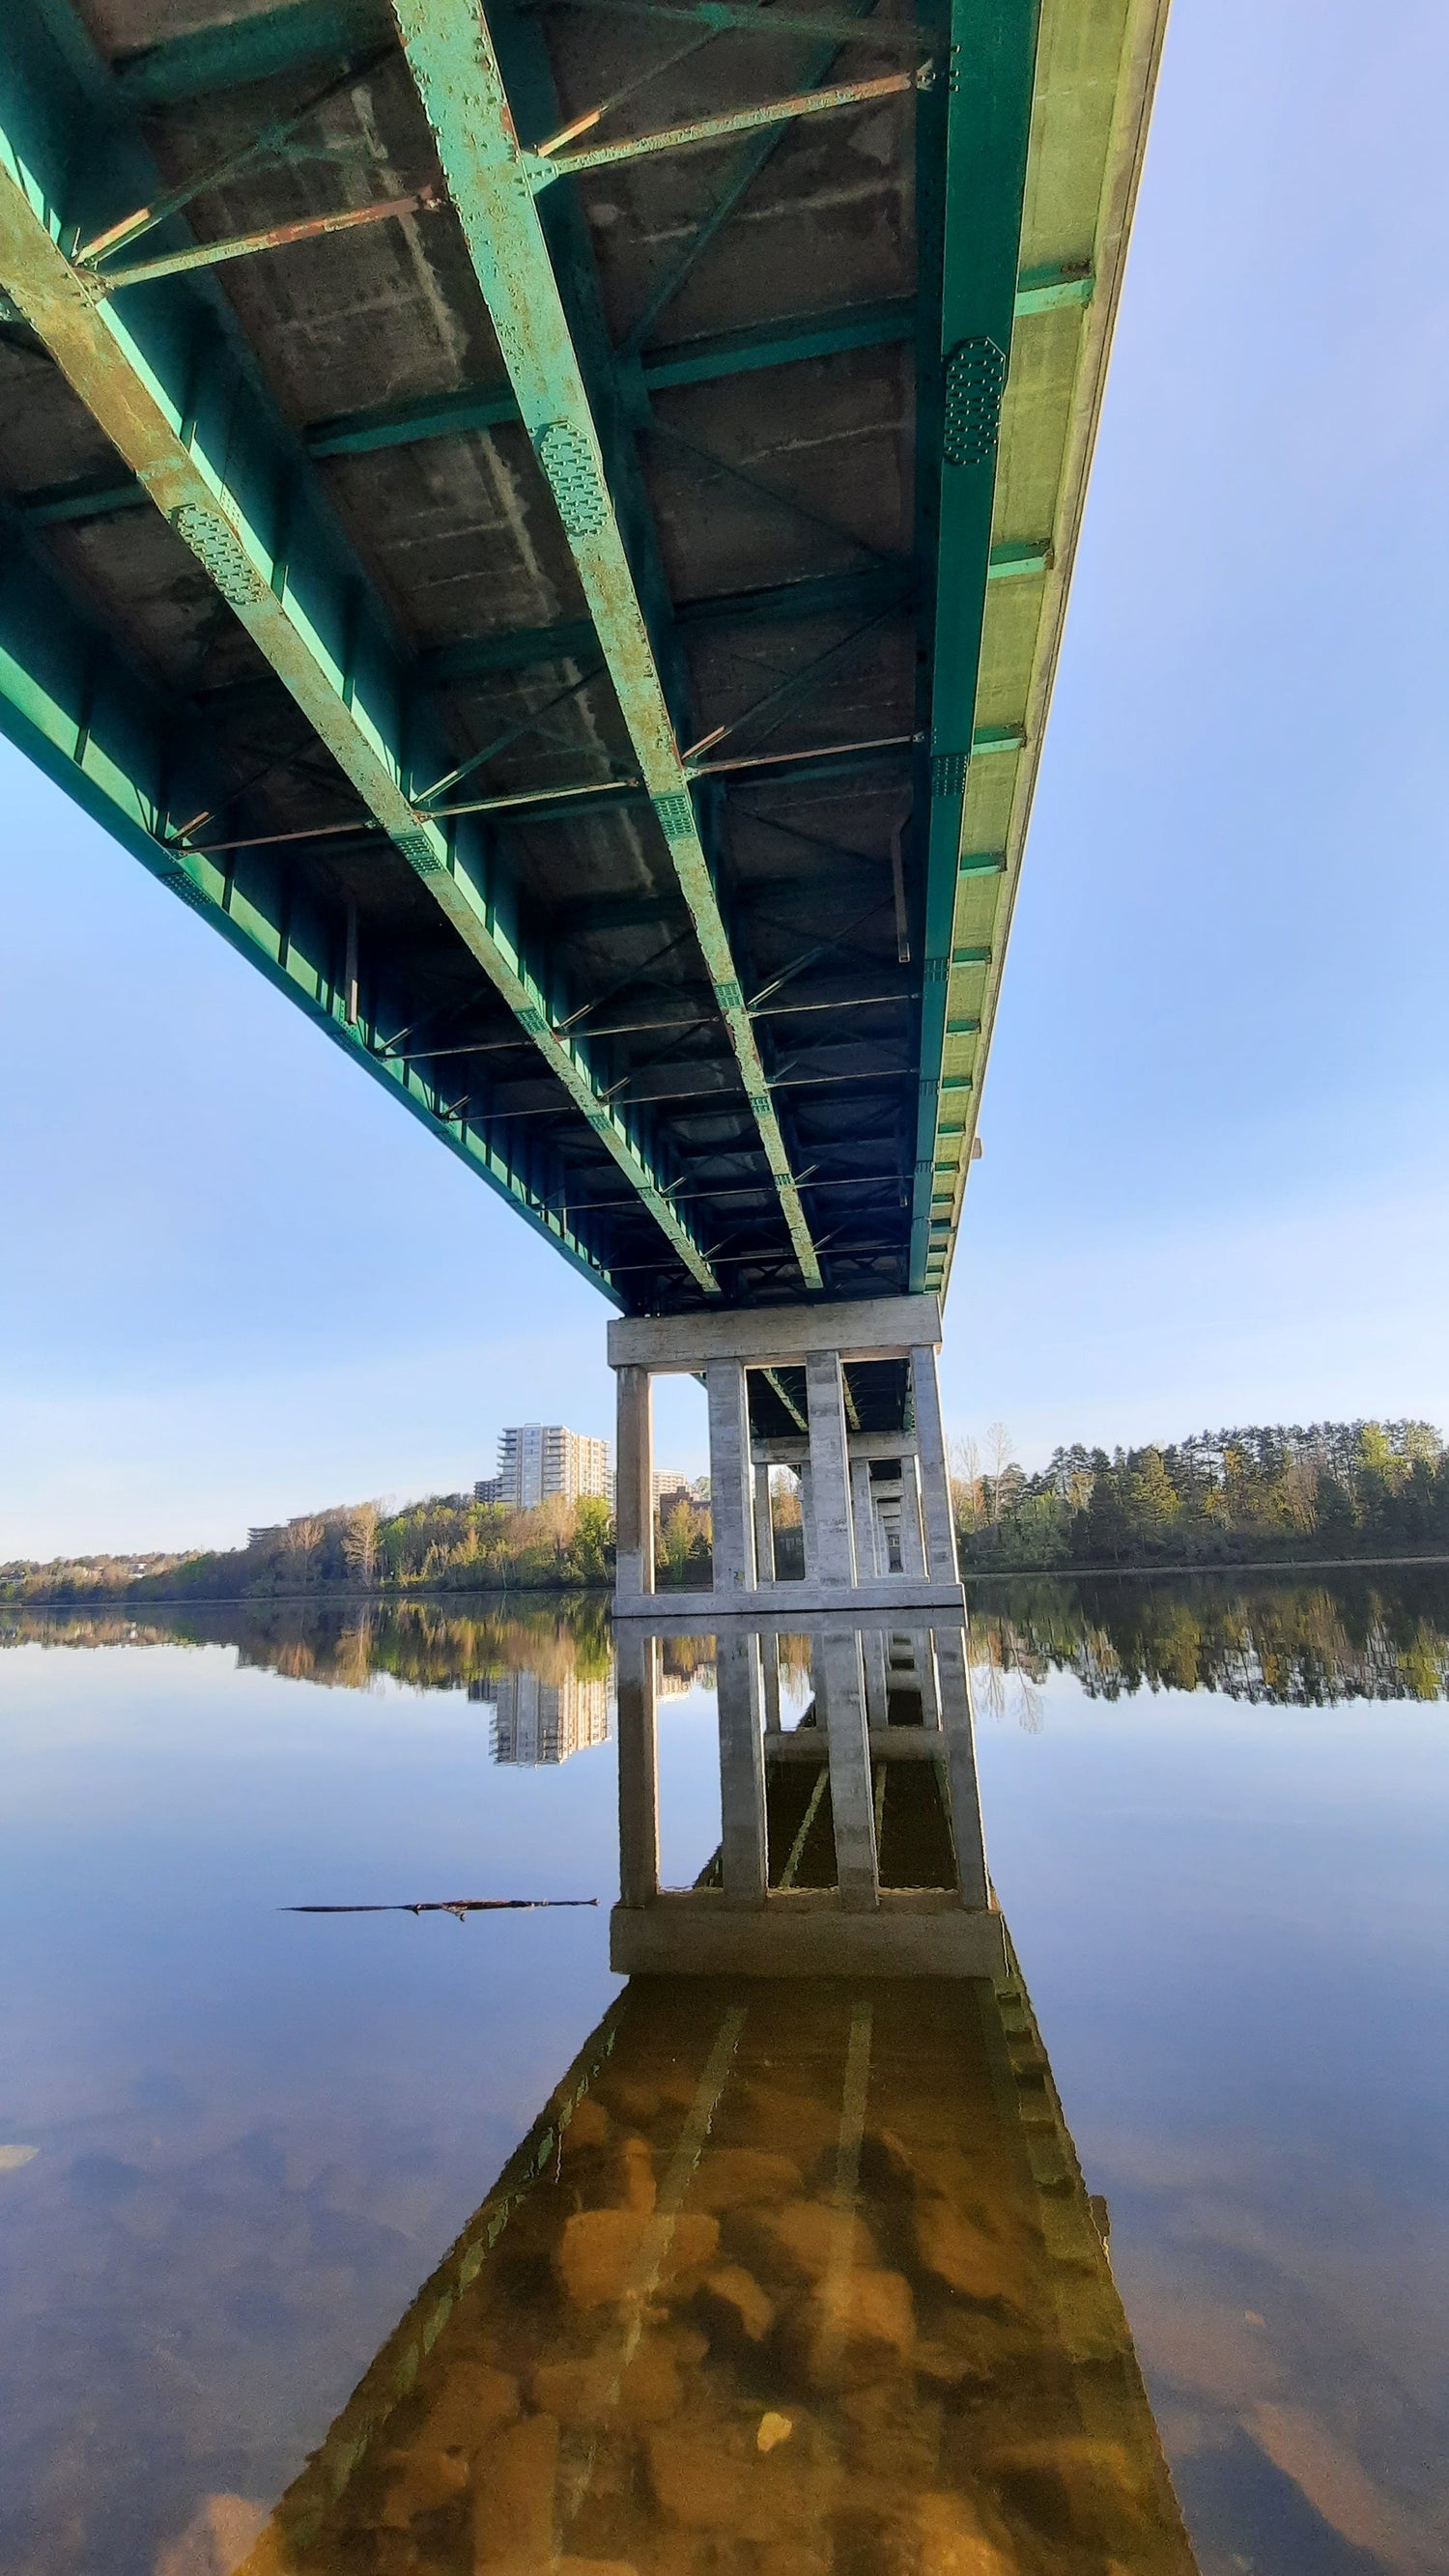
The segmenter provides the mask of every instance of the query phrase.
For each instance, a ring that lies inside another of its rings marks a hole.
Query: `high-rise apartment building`
[[[611,1481],[606,1443],[561,1426],[532,1423],[504,1428],[499,1438],[499,1469],[497,1477],[478,1481],[474,1498],[527,1510],[556,1495],[571,1503],[589,1497],[609,1498]]]
[[[496,1712],[492,1730],[492,1758],[496,1763],[534,1766],[559,1764],[577,1751],[608,1740],[608,1686],[604,1677],[585,1681],[573,1675],[551,1684],[534,1671],[500,1672],[494,1687]]]

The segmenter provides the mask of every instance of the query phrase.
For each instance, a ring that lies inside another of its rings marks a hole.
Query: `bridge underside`
[[[934,0],[913,19],[898,6],[695,7],[691,1],[307,0],[256,13],[227,0],[11,0],[0,80],[0,725],[139,859],[346,1047],[626,1312],[946,1288],[1087,473],[1164,9],[1150,0]]]

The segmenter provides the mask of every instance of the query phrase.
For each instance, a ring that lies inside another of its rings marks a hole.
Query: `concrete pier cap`
[[[699,1374],[708,1397],[713,1555],[712,1588],[664,1595],[670,1615],[769,1614],[780,1611],[948,1609],[964,1617],[936,1364],[941,1338],[940,1300],[926,1294],[839,1302],[698,1310],[674,1316],[621,1318],[608,1324],[608,1358],[617,1378],[616,1616],[656,1612],[651,1380],[661,1374]],[[783,1579],[777,1572],[769,1474],[778,1465],[800,1477],[804,1575]]]

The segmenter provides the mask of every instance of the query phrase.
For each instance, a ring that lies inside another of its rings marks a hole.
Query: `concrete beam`
[[[723,1596],[707,1590],[669,1591],[644,1598],[616,1593],[613,1605],[615,1618],[647,1619],[659,1633],[716,1632],[722,1619],[739,1618],[754,1626],[771,1625],[778,1632],[788,1632],[805,1624],[816,1627],[822,1613],[836,1613],[858,1628],[863,1622],[882,1621],[888,1626],[903,1613],[927,1612],[964,1620],[966,1595],[960,1582],[892,1575],[845,1586],[818,1582],[807,1575],[802,1582],[777,1581],[767,1588]]]
[[[647,1908],[616,1907],[610,1917],[610,1965],[616,1974],[721,1977],[854,1977],[983,1979],[999,1985],[1007,1975],[1004,1919],[995,1911],[882,1908],[865,1914],[812,1908],[783,1918],[774,1894],[760,1910],[676,1907],[667,1895]]]
[[[914,1432],[848,1432],[848,1449],[851,1460],[898,1460],[915,1453],[915,1436]],[[758,1463],[797,1466],[809,1457],[809,1439],[790,1435],[752,1439],[752,1457]]]
[[[846,1361],[906,1357],[916,1348],[938,1349],[942,1338],[939,1300],[932,1294],[909,1296],[751,1308],[716,1308],[677,1316],[620,1318],[609,1321],[607,1347],[610,1367],[636,1366],[658,1373],[694,1372],[714,1359],[735,1358],[754,1368],[804,1362],[813,1351],[834,1350]]]

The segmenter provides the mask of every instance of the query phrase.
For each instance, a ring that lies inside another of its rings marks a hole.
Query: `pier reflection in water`
[[[860,1630],[837,1620],[810,1639],[811,1694],[795,1725],[782,1724],[778,1635],[740,1628],[715,1639],[723,1825],[719,1852],[691,1890],[660,1887],[654,1729],[666,1641],[630,1630],[619,1645],[621,1900],[611,1923],[614,1964],[635,1970],[490,2193],[382,2349],[248,2559],[248,2574],[546,2576],[1117,2576],[1188,2576],[1193,2565],[1106,2254],[1106,2208],[1088,2199],[1022,1981],[986,1879],[963,1629]]]
[[[602,1609],[465,1597],[147,1612],[6,1610],[0,1627],[0,2565],[6,2576],[224,2576],[254,2547],[305,2576],[493,2576],[484,2524],[513,2491],[501,2462],[549,2443],[565,2576],[706,2576],[814,2563],[799,2536],[845,2575],[1187,2565],[1112,2281],[1120,2286],[1203,2576],[1437,2576],[1449,2562],[1444,2053],[1433,2045],[1449,1977],[1449,1573],[1031,1582],[980,1588],[969,1646],[993,1871],[1050,2041],[1047,2066],[1003,1924],[987,1902],[969,1729],[944,1632],[888,1631],[866,1649],[789,1633],[719,1642],[666,1631],[618,1668]],[[668,2240],[613,2412],[581,2422],[579,2368],[631,2332],[636,2308],[578,2298],[563,2252],[580,2217],[638,2256],[672,2213],[717,2227]],[[280,1910],[303,1899],[598,1894],[599,1910],[307,1922]],[[431,2395],[457,2364],[517,2383],[500,2415],[444,2442]],[[714,2112],[682,2193],[679,2146],[726,2015],[745,2009]],[[628,1904],[612,1919],[615,1770],[625,1776]],[[1112,2263],[1085,2199],[1055,2082],[1094,2188],[1111,2193]],[[818,2213],[813,2256],[775,2225],[799,2201]],[[692,2496],[704,2433],[723,2482]]]

